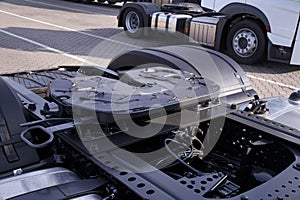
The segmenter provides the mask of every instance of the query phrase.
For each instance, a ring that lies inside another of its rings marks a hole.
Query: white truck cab
[[[226,30],[228,35],[226,42],[227,53],[240,62],[243,59],[256,59],[257,56],[262,57],[266,51],[268,60],[272,60],[279,61],[291,64],[300,65],[300,29],[299,24],[300,4],[300,0],[201,0],[201,6],[208,9],[227,14],[229,17],[230,24]]]
[[[269,60],[282,62],[296,65],[300,65],[300,0],[152,0],[152,3],[133,3],[125,4],[120,11],[119,18],[119,26],[123,26],[125,31],[134,37],[142,35],[141,27],[150,27],[154,30],[160,30],[164,32],[170,32],[175,31],[174,27],[179,27],[177,31],[187,35],[200,44],[225,53],[240,63],[251,64],[265,59]],[[213,38],[208,42],[202,38]],[[182,22],[177,24],[180,20]],[[171,30],[172,26],[174,30]]]

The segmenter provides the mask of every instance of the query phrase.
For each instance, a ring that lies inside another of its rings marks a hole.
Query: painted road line
[[[58,8],[62,8],[68,10],[83,12],[89,14],[100,14],[102,13],[98,13],[85,10],[74,8],[67,7],[63,6],[56,5],[48,3],[44,3],[39,1],[25,0],[23,1],[33,3],[44,5],[45,5]],[[105,11],[111,11],[110,9],[100,8],[100,7],[98,8],[97,6],[97,9]],[[76,4],[71,4],[70,2],[70,5],[74,5]],[[83,4],[78,4],[81,5]],[[92,8],[91,6],[90,8]]]
[[[91,37],[92,37],[108,41],[119,44],[129,46],[135,48],[140,48],[139,46],[133,45],[126,43],[118,41],[103,37],[87,33],[70,28],[42,21],[27,17],[12,13],[2,10],[0,10],[0,12],[13,16],[24,19],[47,25],[62,29],[71,31]],[[288,88],[295,90],[298,90],[298,88],[294,86],[278,82],[262,78],[251,75],[248,75],[249,78],[261,81],[266,82]],[[69,54],[67,55],[74,56],[70,54]],[[78,56],[77,58],[79,58]]]
[[[79,57],[62,51],[48,46],[46,45],[32,40],[15,34],[4,30],[0,29],[0,33],[2,33],[27,42],[43,48],[49,51],[51,51],[62,55],[76,60],[87,64],[89,65],[100,66],[99,64],[95,63]]]
[[[124,45],[135,48],[140,48],[139,46],[133,45],[127,43],[114,40],[104,37],[99,36],[84,32],[74,29],[58,25],[43,21],[27,17],[16,14],[2,10],[0,10],[0,13],[2,13],[16,17],[23,19],[29,20],[32,21],[43,24],[54,27],[66,30],[75,32],[81,34],[91,37],[100,39],[108,41],[119,44]]]
[[[247,77],[249,77],[251,79],[260,80],[258,81],[268,82],[268,83],[276,85],[287,88],[294,90],[299,90],[300,88],[295,86],[282,83],[275,81],[270,80],[259,77],[258,77],[251,75],[247,75]]]

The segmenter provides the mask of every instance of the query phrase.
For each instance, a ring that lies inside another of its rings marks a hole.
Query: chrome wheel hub
[[[131,11],[126,15],[125,24],[126,22],[127,31],[131,33],[133,33],[137,32],[138,29],[140,25],[140,21],[139,17],[137,13],[133,11]]]
[[[234,52],[241,57],[249,57],[253,55],[257,49],[258,45],[258,39],[255,33],[251,30],[247,28],[242,28],[244,29],[241,29],[234,35],[232,43]]]

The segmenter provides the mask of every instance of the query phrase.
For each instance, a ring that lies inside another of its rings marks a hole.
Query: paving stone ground
[[[121,6],[96,5],[98,4],[88,5],[60,0],[4,0],[0,2],[0,73],[10,73],[18,71],[22,71],[51,68],[61,65],[86,65],[84,60],[104,66],[108,64],[111,59],[124,51],[136,48],[138,46],[145,47],[165,45],[178,43],[175,38],[168,41],[162,41],[150,39],[142,40],[137,40],[129,39],[120,28],[117,28],[117,21],[116,17]],[[261,97],[276,96],[288,97],[290,93],[300,87],[299,79],[300,75],[300,66],[291,66],[286,64],[267,62],[262,64],[252,65],[241,65],[252,82],[253,88],[258,92]]]

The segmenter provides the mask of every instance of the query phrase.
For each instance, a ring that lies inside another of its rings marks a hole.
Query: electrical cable
[[[178,144],[179,144],[181,143],[177,141],[169,138],[168,138],[166,139],[165,139],[164,143],[166,148],[171,155],[175,158],[182,164],[188,168],[192,171],[196,173],[199,176],[207,175],[206,174],[198,170],[184,162],[184,160],[183,160],[179,157],[170,149],[168,145],[168,141],[170,141],[174,142]]]

